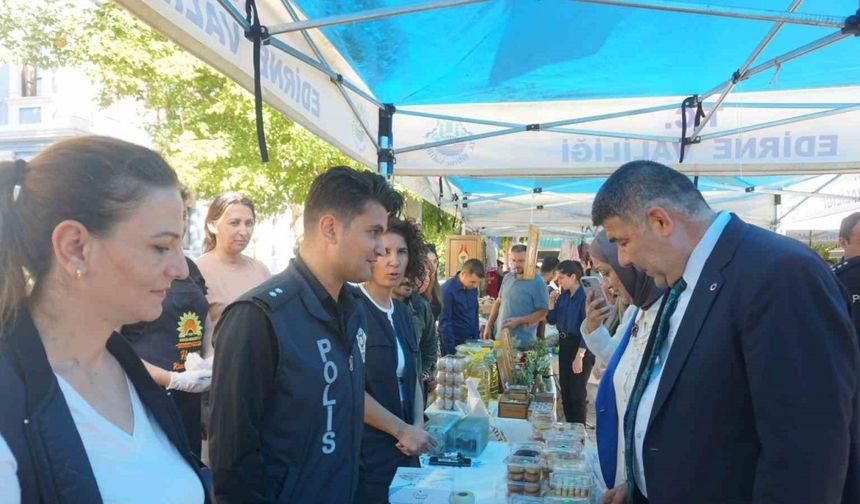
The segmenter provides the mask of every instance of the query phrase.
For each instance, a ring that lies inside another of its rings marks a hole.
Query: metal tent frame
[[[245,0],[249,15],[247,19],[227,0],[216,0],[245,31],[247,38],[258,37],[258,42],[269,45],[323,73],[336,86],[363,132],[377,151],[379,173],[388,176],[395,174],[396,155],[449,145],[523,133],[543,131],[569,135],[666,142],[679,145],[683,163],[684,150],[702,142],[758,130],[852,112],[860,109],[860,103],[743,103],[726,101],[737,84],[756,75],[852,37],[860,35],[860,11],[846,15],[796,13],[803,0],[792,0],[785,11],[732,7],[665,0],[636,1],[630,0],[568,0],[578,2],[771,22],[773,26],[729,78],[703,93],[691,95],[680,104],[674,103],[542,123],[516,123],[441,114],[397,108],[397,104],[382,103],[360,84],[353,82],[334,70],[309,34],[310,30],[483,2],[487,0],[430,0],[397,7],[376,9],[306,20],[291,0],[280,0],[292,21],[266,27],[255,33],[250,16],[251,8],[256,9],[254,0]],[[550,181],[542,187],[518,187],[515,194],[485,194],[477,198],[456,188],[448,177],[440,177],[438,198],[428,173],[409,173],[422,177],[440,208],[470,216],[483,207],[505,204],[505,208],[495,208],[495,215],[501,218],[509,212],[529,210],[536,212],[548,210],[563,203],[529,204],[516,200],[525,195],[553,195],[569,202],[578,201],[576,197],[553,191]],[[498,128],[492,131],[395,148],[392,117],[395,113],[431,119],[462,122]],[[573,127],[602,121],[679,108],[684,125],[681,137]],[[790,117],[726,130],[707,132],[711,117],[720,108],[744,107],[797,110],[797,114]],[[759,57],[781,29],[788,24],[833,28],[832,33],[754,66]],[[739,180],[728,184],[707,183],[703,188],[739,192],[738,198],[747,197],[752,193],[769,194],[777,198],[783,195],[802,196],[804,200],[821,197],[847,198],[860,203],[860,198],[838,196],[820,192],[840,176],[836,174],[828,183],[811,192],[786,191],[782,186],[756,187]],[[357,96],[379,108],[379,130],[374,133],[358,111],[354,100]],[[307,55],[274,35],[299,31],[313,54]],[[775,226],[798,207],[794,206],[781,217],[775,216],[770,225]],[[693,110],[691,132],[687,135],[688,108]],[[441,185],[444,178],[448,191],[447,197]],[[715,101],[705,101],[716,95]]]

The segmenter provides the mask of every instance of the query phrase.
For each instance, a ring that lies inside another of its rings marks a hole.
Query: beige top
[[[261,261],[242,255],[239,263],[235,265],[226,264],[217,257],[213,251],[202,255],[195,261],[205,280],[208,291],[207,298],[209,303],[212,322],[216,322],[224,308],[244,293],[260,284],[272,276],[269,270]]]

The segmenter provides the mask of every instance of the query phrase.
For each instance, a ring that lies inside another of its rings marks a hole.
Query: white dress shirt
[[[647,491],[642,453],[643,453],[643,444],[663,370],[678,329],[682,321],[695,288],[706,262],[713,250],[724,229],[731,219],[731,214],[724,212],[720,212],[705,233],[691,254],[682,275],[687,285],[686,289],[679,296],[676,308],[669,321],[669,329],[666,339],[652,370],[651,376],[639,404],[636,416],[634,435],[634,445],[635,449],[634,458],[634,471],[635,483],[642,494],[647,497]]]

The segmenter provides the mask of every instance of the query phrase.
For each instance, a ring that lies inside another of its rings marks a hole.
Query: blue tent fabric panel
[[[606,179],[600,178],[490,178],[450,177],[451,183],[465,194],[496,195],[513,196],[527,194],[537,188],[543,191],[550,191],[563,194],[592,194],[597,192]],[[713,190],[718,191],[735,190],[740,191],[750,187],[754,188],[761,187],[784,188],[814,178],[809,176],[756,176],[752,177],[700,177],[699,186],[704,191]]]
[[[699,94],[730,78],[772,26],[771,22],[582,3],[568,0],[497,0],[481,3],[329,27],[322,30],[382,102],[406,105],[555,100]],[[789,62],[776,72],[765,72],[741,84],[742,91],[772,90],[855,84],[860,73],[860,60],[856,59],[858,40],[852,37],[805,56],[802,62]],[[414,3],[410,0],[300,0],[296,3],[311,18]],[[832,28],[785,25],[759,59],[759,63],[837,31]],[[855,0],[808,0],[796,11],[846,17],[858,10]],[[787,0],[723,0],[720,5],[784,11]]]

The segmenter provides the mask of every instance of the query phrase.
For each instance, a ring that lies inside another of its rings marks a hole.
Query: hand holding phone
[[[585,291],[587,296],[590,292],[593,300],[602,299],[606,306],[610,304],[603,289],[602,278],[597,276],[583,276],[580,282]]]
[[[609,302],[604,291],[601,278],[596,276],[585,276],[580,281],[583,289],[585,289],[586,297],[586,329],[589,334],[597,329],[609,316],[614,307]]]

